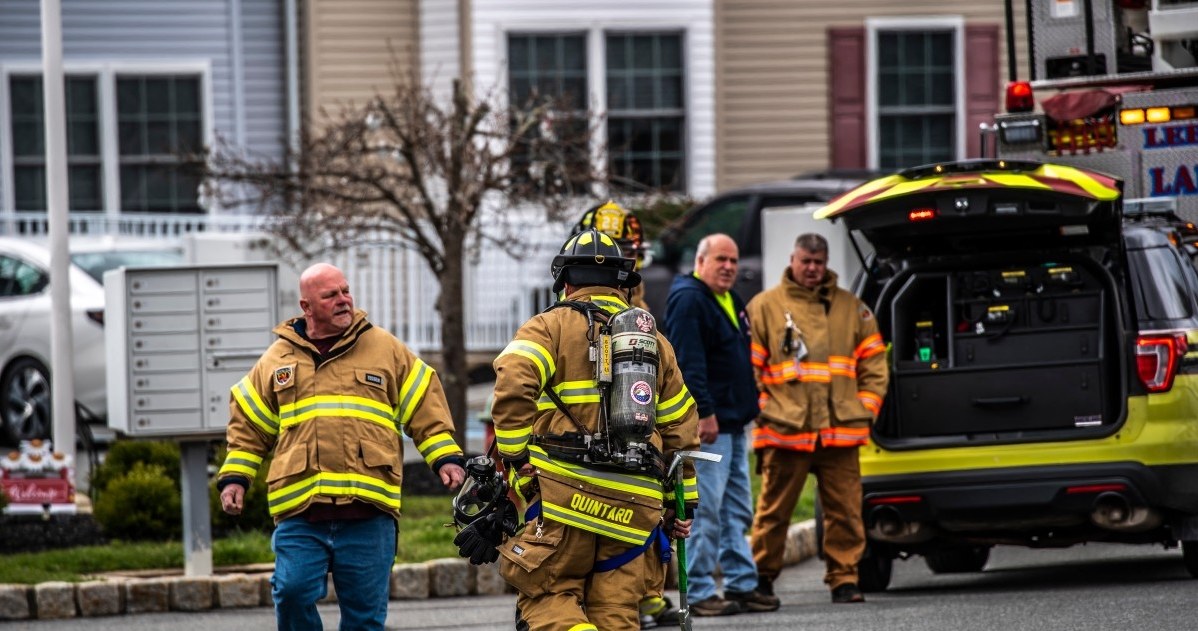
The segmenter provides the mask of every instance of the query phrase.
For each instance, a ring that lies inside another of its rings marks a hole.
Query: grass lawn
[[[0,583],[31,584],[49,581],[82,581],[90,574],[114,571],[152,569],[184,569],[183,543],[176,541],[166,542],[114,542],[105,546],[90,546],[31,553],[0,555]],[[455,531],[444,525],[452,521],[449,496],[405,496],[403,502],[403,516],[401,520],[397,562],[404,563],[458,556],[452,541]],[[213,541],[213,564],[218,566],[273,562],[269,535],[255,532],[245,532]],[[814,480],[809,480],[794,514],[795,522],[812,517]],[[760,478],[752,475],[754,497],[758,491]]]

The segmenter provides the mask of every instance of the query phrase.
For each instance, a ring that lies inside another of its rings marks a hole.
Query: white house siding
[[[713,14],[711,0],[649,0],[633,3],[622,0],[601,0],[581,3],[556,0],[471,0],[473,11],[473,46],[474,84],[477,94],[504,93],[506,89],[506,32],[533,32],[588,31],[591,102],[603,107],[603,57],[594,58],[602,53],[602,39],[606,30],[635,31],[682,31],[685,49],[687,194],[700,198],[713,194],[715,185]],[[425,50],[435,43],[429,38]]]
[[[392,71],[392,61],[397,62],[401,74],[408,74],[419,61],[418,0],[309,0],[303,4],[308,8],[305,18],[307,114],[309,120],[319,125],[323,120],[321,110],[334,120],[346,109],[362,108],[377,93],[390,94],[395,81]]]
[[[827,168],[829,160],[827,28],[865,25],[865,18],[960,15],[966,23],[1004,24],[1003,3],[996,0],[964,0],[953,3],[923,0],[898,3],[887,0],[843,0],[830,4],[784,0],[716,0],[719,113],[718,144],[719,151],[718,186],[721,190],[757,181],[790,177],[802,172]],[[1016,3],[1017,43],[1020,73],[1026,73],[1026,36],[1022,28],[1023,3]],[[1001,77],[1006,80],[1005,41],[1000,43]]]
[[[62,0],[63,63],[65,71],[109,72],[206,68],[204,115],[210,141],[216,134],[238,143],[259,154],[281,157],[286,125],[286,106],[282,3],[272,0],[189,0],[185,2],[153,0]],[[0,3],[0,71],[37,71],[40,63],[40,12],[38,0],[5,0]],[[11,170],[6,156],[0,156],[0,169]],[[237,50],[240,54],[240,79],[234,67]],[[242,97],[236,98],[236,86],[240,86]],[[8,121],[7,113],[2,113],[0,121]],[[0,200],[7,199],[0,190]]]
[[[420,0],[420,58],[422,79],[440,98],[447,99],[450,95],[452,83],[459,75],[459,47],[458,42],[459,0]]]

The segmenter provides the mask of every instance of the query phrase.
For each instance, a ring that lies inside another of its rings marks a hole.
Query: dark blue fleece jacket
[[[733,291],[731,295],[740,325],[738,330],[717,301],[712,291],[700,280],[689,273],[675,277],[667,300],[665,334],[674,348],[687,387],[697,404],[699,417],[715,414],[721,434],[739,431],[759,414],[758,395],[750,359],[750,331],[743,300]]]

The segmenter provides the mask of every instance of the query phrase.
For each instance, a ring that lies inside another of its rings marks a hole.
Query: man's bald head
[[[348,283],[340,269],[328,263],[317,263],[304,270],[299,280],[300,304],[303,311],[309,338],[318,339],[340,335],[352,324],[354,311],[353,297],[350,293]]]

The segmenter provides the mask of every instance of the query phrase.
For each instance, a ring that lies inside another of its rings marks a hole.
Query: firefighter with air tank
[[[517,629],[633,629],[639,625],[638,603],[646,593],[660,597],[670,546],[668,538],[689,536],[690,516],[698,499],[693,466],[687,462],[683,471],[687,515],[674,515],[674,487],[665,480],[665,467],[676,451],[698,449],[697,412],[677,366],[673,350],[647,311],[629,305],[627,291],[640,283],[634,258],[625,256],[611,235],[589,228],[569,238],[551,264],[555,292],[564,292],[564,299],[527,321],[495,361],[496,380],[493,409],[498,456],[507,464],[508,481],[525,503],[524,529],[516,536],[504,537],[514,524],[500,515],[509,509],[489,509],[490,518],[477,519],[462,530],[457,541],[463,556],[482,548],[481,562],[490,561],[490,545],[498,547],[501,575],[517,589]]]

